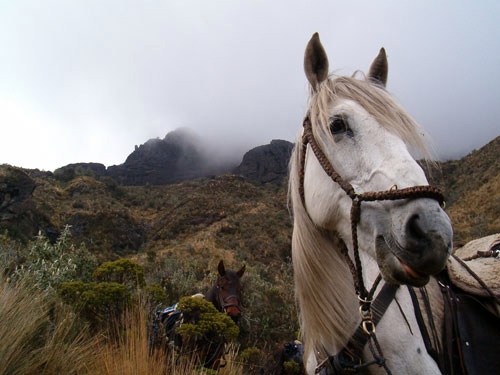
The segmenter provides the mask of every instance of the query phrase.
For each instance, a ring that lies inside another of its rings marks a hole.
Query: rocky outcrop
[[[229,163],[216,163],[210,156],[196,136],[185,130],[181,129],[170,133],[163,139],[151,139],[144,144],[136,147],[133,153],[129,155],[124,164],[109,167],[106,173],[121,185],[159,185],[170,184],[206,176],[228,173],[234,166]]]
[[[25,172],[20,169],[8,166],[2,166],[0,173],[0,221],[7,220],[24,211],[36,185],[34,180],[30,177]]]
[[[247,180],[255,183],[264,184],[268,183],[277,184],[281,184],[285,181],[288,174],[288,165],[291,153],[293,149],[293,143],[283,140],[272,140],[270,144],[257,147],[249,151],[245,154],[241,163],[232,173],[243,176]]]
[[[32,238],[39,230],[51,226],[44,213],[39,212],[34,203],[32,198],[33,192],[37,186],[35,179],[29,176],[24,170],[6,165],[0,165],[0,228],[7,229],[10,235],[25,240]]]
[[[73,163],[57,169],[54,172],[54,177],[59,180],[64,181],[69,181],[76,177],[76,176],[83,175],[89,176],[97,178],[102,177],[107,175],[106,167],[102,164],[98,163]]]

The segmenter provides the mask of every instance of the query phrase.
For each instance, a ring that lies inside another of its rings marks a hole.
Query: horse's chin
[[[376,249],[377,261],[381,274],[385,281],[391,284],[401,285],[402,284],[417,287],[423,287],[430,281],[430,275],[419,272],[406,263],[394,253],[397,253],[388,245],[386,240],[382,237],[378,237],[376,243]]]

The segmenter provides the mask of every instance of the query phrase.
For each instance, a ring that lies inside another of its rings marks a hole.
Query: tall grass
[[[82,374],[87,373],[89,359],[94,353],[92,342],[86,336],[76,328],[74,318],[71,313],[62,308],[49,294],[42,293],[25,283],[9,284],[4,278],[0,278],[0,375],[63,374]]]
[[[94,374],[99,375],[142,375],[157,374],[180,375],[207,374],[234,375],[243,375],[242,366],[234,360],[238,353],[237,346],[230,346],[229,352],[226,356],[226,365],[217,372],[206,369],[201,369],[196,355],[179,357],[172,350],[156,349],[151,354],[149,346],[148,317],[145,309],[137,307],[124,313],[121,323],[115,326],[114,332],[110,335],[117,338],[102,342],[99,346],[99,353]]]
[[[171,352],[159,349],[150,354],[148,331],[148,315],[144,306],[140,304],[126,312],[119,321],[110,323],[109,328],[92,337],[73,313],[66,308],[53,296],[22,282],[13,284],[0,277],[0,375],[148,375],[152,374],[179,375],[212,374],[211,370],[201,370],[194,358],[176,358]],[[243,375],[242,367],[234,359],[237,355],[237,347],[233,346],[226,357],[227,365],[218,371],[219,375]]]
[[[115,322],[108,335],[108,339],[102,342],[99,346],[95,372],[96,375],[109,375],[113,374],[132,375],[163,374],[182,374],[175,369],[173,372],[168,371],[171,366],[171,361],[169,361],[167,352],[162,350],[156,350],[150,354],[149,345],[149,339],[147,325],[147,316],[142,308],[136,308],[125,312],[120,322]]]

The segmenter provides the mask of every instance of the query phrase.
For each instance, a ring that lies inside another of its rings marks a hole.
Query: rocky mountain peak
[[[241,163],[232,173],[240,175],[249,181],[263,184],[267,183],[282,184],[286,178],[288,173],[288,165],[291,153],[293,149],[293,143],[283,140],[272,140],[270,144],[257,147],[249,151],[245,154]]]

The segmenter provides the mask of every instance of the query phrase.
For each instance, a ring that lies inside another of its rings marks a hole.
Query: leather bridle
[[[380,273],[369,291],[365,287],[362,274],[362,268],[359,251],[357,228],[361,218],[361,203],[366,202],[407,199],[430,198],[438,201],[440,205],[444,206],[444,196],[438,188],[426,185],[398,189],[396,185],[385,191],[369,192],[358,194],[350,183],[344,180],[336,171],[318,144],[313,134],[311,121],[308,116],[303,121],[302,151],[300,160],[299,181],[299,192],[302,202],[305,208],[304,178],[305,172],[305,159],[308,145],[309,145],[326,174],[337,184],[342,188],[352,201],[350,216],[354,260],[349,256],[346,244],[341,240],[341,251],[352,274],[356,293],[359,298],[361,322],[360,327],[351,340],[359,336],[359,331],[363,331],[365,335],[364,342],[368,341],[374,360],[361,365],[361,359],[357,358],[347,364],[340,363],[341,369],[334,368],[333,364],[339,362],[339,357],[345,354],[346,348],[335,355],[330,355],[317,366],[316,373],[320,372],[329,362],[332,366],[333,370],[354,372],[371,364],[376,364],[385,368],[387,375],[391,373],[385,362],[382,352],[375,335],[375,326],[381,316],[374,319],[372,302],[374,293],[381,280]],[[384,288],[389,292],[384,293],[393,297],[381,296],[387,306],[383,306],[384,311],[395,296],[395,290],[389,291],[390,288]]]
[[[232,307],[236,307],[236,308],[240,314],[241,312],[240,304],[239,297],[239,296],[235,294],[231,294],[225,297],[223,296],[222,289],[219,283],[223,276],[222,276],[218,278],[216,285],[216,297],[217,303],[220,307],[220,308],[223,312],[227,312],[227,308]],[[237,301],[235,302],[227,302],[232,299]]]

